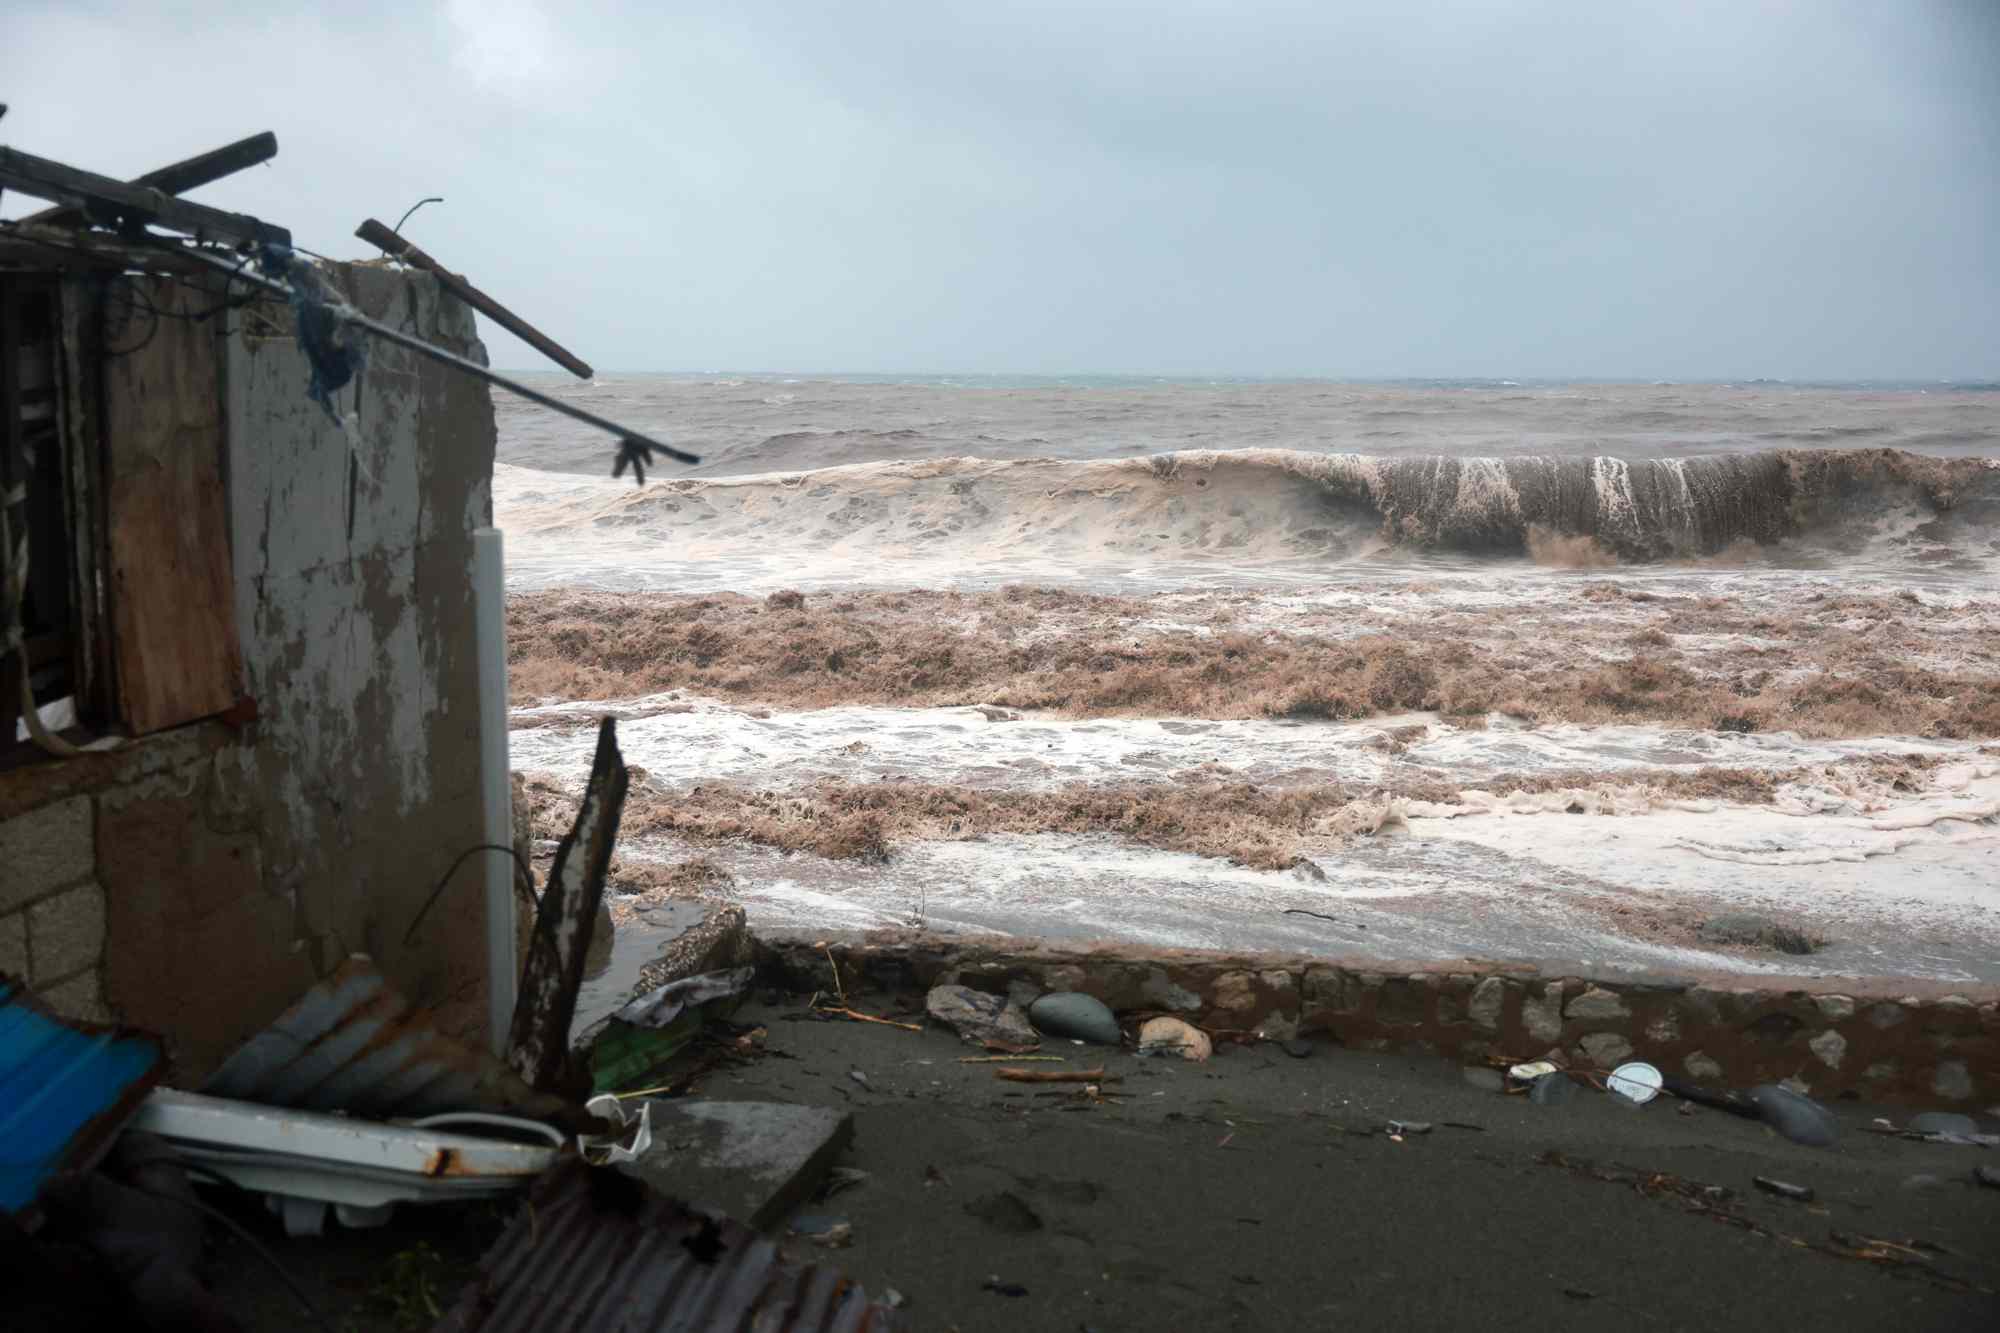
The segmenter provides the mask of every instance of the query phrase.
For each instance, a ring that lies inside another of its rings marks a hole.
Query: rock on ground
[[[1038,1036],[1019,1006],[1002,996],[981,992],[962,985],[943,985],[931,989],[926,998],[926,1010],[930,1017],[952,1028],[963,1040],[980,1045],[995,1042],[1016,1046],[1032,1046],[1038,1043]]]
[[[1156,1017],[1144,1023],[1137,1032],[1140,1052],[1170,1053],[1192,1062],[1207,1061],[1212,1054],[1212,1042],[1206,1033],[1179,1019],[1168,1017]]]
[[[1112,1012],[1102,1001],[1081,992],[1062,992],[1042,996],[1029,1008],[1028,1017],[1037,1029],[1049,1035],[1076,1039],[1096,1044],[1115,1046],[1121,1044],[1122,1033]]]

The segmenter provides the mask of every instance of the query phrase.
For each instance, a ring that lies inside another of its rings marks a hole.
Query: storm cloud
[[[262,128],[278,132],[278,160],[194,196],[286,223],[304,246],[341,258],[371,253],[350,234],[366,215],[392,222],[421,196],[445,196],[410,221],[410,236],[604,368],[660,370],[1106,372],[1367,376],[1968,378],[2000,375],[2000,10],[1986,3],[1368,4],[1201,3],[547,4],[512,2],[254,8],[13,2],[0,26],[0,142],[125,176]],[[489,328],[497,365],[537,365],[533,352]],[[35,206],[9,195],[0,216]]]

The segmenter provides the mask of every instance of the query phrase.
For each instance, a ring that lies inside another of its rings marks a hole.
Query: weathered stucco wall
[[[412,939],[403,938],[422,901],[459,853],[485,839],[480,782],[471,531],[490,522],[494,419],[485,385],[400,349],[371,343],[368,364],[338,402],[358,415],[354,445],[305,394],[309,371],[280,308],[242,312],[225,361],[230,542],[246,687],[257,717],[237,728],[207,722],[144,740],[115,755],[40,763],[0,774],[0,968],[22,972],[62,1010],[80,1015],[117,1017],[169,1036],[182,1080],[194,1080],[353,951],[373,955],[416,1004],[439,1006],[441,1026],[471,1033],[485,1025],[480,862],[471,860]],[[357,265],[338,279],[363,312],[483,360],[471,314],[426,276]]]

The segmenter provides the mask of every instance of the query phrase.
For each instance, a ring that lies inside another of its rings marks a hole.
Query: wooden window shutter
[[[131,299],[136,307],[130,320],[120,320],[120,346],[105,347],[103,448],[112,624],[120,711],[134,734],[147,734],[228,710],[242,694],[242,661],[234,598],[224,463],[227,440],[222,373],[224,316],[189,318],[214,306],[216,296],[167,279],[128,277],[116,280],[108,300]]]

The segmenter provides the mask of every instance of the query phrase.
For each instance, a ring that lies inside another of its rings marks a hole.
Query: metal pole
[[[485,526],[474,531],[473,583],[479,688],[478,711],[481,752],[481,777],[486,842],[497,848],[514,846],[512,791],[509,757],[502,532]],[[496,1056],[504,1057],[515,1007],[518,974],[515,881],[517,870],[512,855],[490,849],[486,853],[485,908],[489,1045]]]
[[[628,461],[633,463],[636,477],[643,484],[643,458],[633,458],[632,446],[657,451],[677,461],[698,465],[700,457],[659,441],[498,374],[483,365],[436,346],[420,338],[382,324],[343,306],[337,317],[386,340],[481,379],[549,409],[619,437],[622,449],[613,475],[619,475]],[[162,246],[168,252],[194,259],[239,281],[250,283],[289,301],[294,294],[288,285],[244,270],[239,266],[197,249],[175,246]]]

